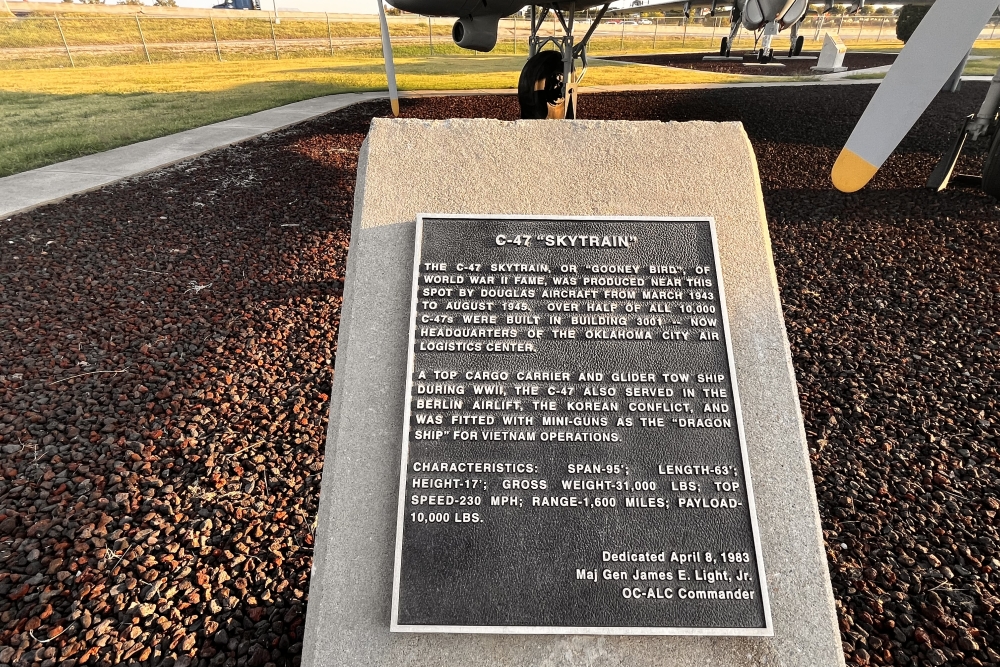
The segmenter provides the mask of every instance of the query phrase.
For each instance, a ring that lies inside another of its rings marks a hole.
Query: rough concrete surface
[[[467,120],[436,121],[375,119],[360,158],[350,256],[341,325],[303,659],[303,665],[594,665],[831,666],[844,664],[796,389],[780,306],[754,155],[740,123],[570,122]],[[734,350],[774,622],[774,638],[746,638],[389,634],[389,622],[415,216],[420,213],[715,216]]]

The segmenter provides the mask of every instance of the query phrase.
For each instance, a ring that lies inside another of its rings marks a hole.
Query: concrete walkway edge
[[[96,189],[116,181],[139,175],[196,157],[206,152],[318,117],[356,103],[385,98],[386,91],[347,93],[314,98],[228,120],[11,175],[0,179],[0,220],[45,204],[59,201],[73,195]],[[580,94],[637,91],[780,87],[810,85],[844,85],[877,83],[872,80],[837,79],[824,81],[760,81],[747,83],[659,84],[580,87]],[[400,93],[402,98],[496,94],[517,94],[514,89],[472,89],[474,90],[412,91]]]
[[[0,219],[83,192],[96,189],[113,182],[144,173],[195,157],[203,153],[295,124],[358,102],[381,97],[385,93],[349,93],[305,100],[291,104],[82,157],[73,159],[5,177],[0,179]]]

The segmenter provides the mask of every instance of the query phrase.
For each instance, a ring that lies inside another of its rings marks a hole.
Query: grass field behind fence
[[[332,20],[312,19],[282,18],[277,25],[266,18],[223,18],[142,16],[137,23],[135,16],[112,16],[98,17],[72,15],[60,17],[58,24],[52,16],[0,20],[0,45],[8,48],[63,47],[59,30],[61,26],[71,47],[89,45],[109,45],[140,40],[139,28],[149,43],[213,42],[212,26],[213,22],[220,41],[270,39],[272,26],[277,39],[318,39],[354,37],[380,37],[378,21],[365,22]],[[390,35],[394,37],[425,37],[429,31],[425,23],[390,23]],[[443,37],[450,37],[452,24],[431,25],[434,33]]]
[[[379,29],[377,21],[346,21],[324,16],[282,17],[277,24],[270,13],[254,12],[252,16],[233,17],[230,11],[215,17],[199,17],[104,14],[37,15],[24,18],[0,19],[0,69],[12,69],[222,60],[252,60],[327,56],[376,57],[380,56]],[[714,49],[728,29],[728,19],[694,19],[686,26],[678,19],[657,19],[657,25],[626,26],[602,25],[589,50],[596,55],[626,52],[639,53],[677,49]],[[389,26],[396,53],[401,57],[467,54],[450,41],[451,21],[447,19],[408,21],[390,21]],[[869,17],[860,23],[851,18],[842,27],[836,19],[824,23],[823,31],[841,31],[844,41],[900,45],[895,41],[893,20]],[[526,53],[529,22],[507,19],[501,23],[497,54]],[[814,26],[808,20],[802,30],[808,48],[820,46]],[[742,31],[737,46],[752,49],[753,37]],[[553,27],[547,21],[542,32]]]

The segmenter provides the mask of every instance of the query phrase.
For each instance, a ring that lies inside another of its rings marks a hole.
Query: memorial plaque
[[[739,404],[714,224],[709,218],[545,218],[426,215],[417,220],[391,625],[393,632],[772,635],[772,626]]]

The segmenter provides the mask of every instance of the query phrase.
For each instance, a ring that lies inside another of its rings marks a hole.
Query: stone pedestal
[[[835,666],[844,664],[795,382],[782,316],[754,153],[740,123],[579,122],[464,120],[436,121],[375,119],[360,156],[352,237],[340,331],[303,657],[303,666],[464,666],[583,665],[767,667]],[[389,633],[415,223],[417,213],[621,216],[711,216],[715,218],[741,400],[774,626],[774,637],[668,637],[541,635],[399,634]]]

